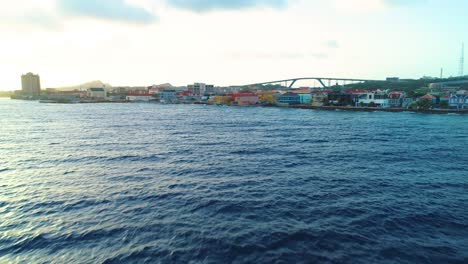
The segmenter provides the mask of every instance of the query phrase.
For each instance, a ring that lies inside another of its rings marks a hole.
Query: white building
[[[126,100],[132,102],[147,102],[151,101],[155,99],[152,94],[130,94],[126,96]]]
[[[372,104],[376,107],[386,108],[390,107],[390,101],[387,94],[385,93],[378,92],[375,92],[371,93],[366,93],[359,96],[356,102],[357,106],[371,106]]]
[[[456,94],[452,94],[449,99],[449,107],[455,109],[468,109],[468,91],[462,90],[460,92],[459,90]]]
[[[101,99],[103,99],[107,97],[107,93],[105,89],[103,88],[88,88],[87,91],[87,97]]]
[[[21,76],[22,86],[22,91],[23,95],[34,96],[39,96],[41,91],[40,79],[39,75],[36,75],[30,72]]]
[[[194,95],[215,94],[213,93],[215,92],[214,85],[210,85],[203,83],[195,83],[195,84],[187,86],[188,90]]]

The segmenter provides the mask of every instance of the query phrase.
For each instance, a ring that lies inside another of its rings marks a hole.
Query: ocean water
[[[368,113],[269,108],[247,108],[188,105],[125,104],[92,104],[64,105],[0,99],[0,263],[468,263],[468,116],[378,112]]]

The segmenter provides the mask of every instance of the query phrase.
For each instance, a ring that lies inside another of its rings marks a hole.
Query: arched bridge
[[[289,85],[285,85],[286,87],[291,88],[292,88],[297,81],[308,80],[313,80],[318,81],[324,88],[331,87],[330,82],[334,81],[338,82],[342,81],[343,82],[352,82],[350,83],[357,82],[382,82],[385,80],[375,80],[365,79],[343,78],[337,78],[331,77],[333,78],[325,77],[303,77],[299,78],[287,79],[282,80],[265,82],[246,85],[244,86],[255,86],[272,84],[281,83],[290,83]],[[327,87],[326,82],[328,82],[328,86]]]

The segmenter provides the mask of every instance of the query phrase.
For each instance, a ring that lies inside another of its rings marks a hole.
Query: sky
[[[221,86],[246,84],[298,77],[328,77],[382,79],[392,76],[411,78],[440,75],[440,69],[444,67],[444,76],[457,76],[462,42],[468,42],[467,17],[468,1],[448,0],[212,0],[0,0],[0,90],[21,89],[20,75],[31,71],[40,75],[43,88],[71,86],[99,79],[114,86],[146,86],[168,82],[174,85],[185,85],[195,82],[205,82]]]

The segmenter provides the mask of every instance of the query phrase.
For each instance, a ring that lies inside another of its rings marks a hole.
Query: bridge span
[[[321,77],[303,77],[299,78],[285,79],[283,80],[273,81],[258,83],[247,85],[245,86],[255,86],[272,84],[281,83],[290,83],[289,85],[285,85],[286,87],[291,88],[292,88],[297,81],[308,80],[314,80],[319,82],[323,87],[324,88],[331,87],[330,82],[335,81],[349,82],[353,83],[354,82],[383,82],[386,80],[381,80],[359,79],[351,78]],[[328,86],[324,83],[328,82]]]

